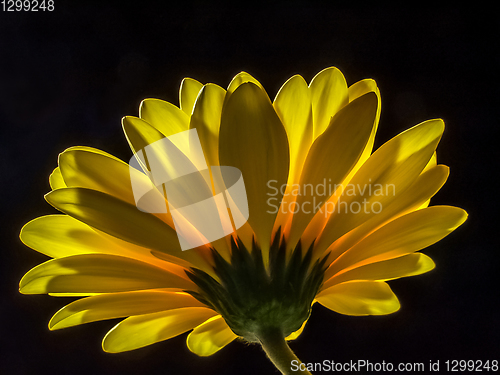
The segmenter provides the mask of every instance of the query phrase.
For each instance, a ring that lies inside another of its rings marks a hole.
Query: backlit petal
[[[130,203],[135,203],[132,190],[131,189],[129,165],[114,158],[109,157],[90,149],[88,150],[69,149],[59,155],[59,167],[65,182],[68,187],[82,187],[100,191],[114,196]],[[142,175],[146,179],[148,178],[142,173],[138,172],[138,178]]]
[[[312,120],[311,93],[304,79],[299,75],[295,75],[285,82],[277,94],[273,104],[276,111],[282,122],[288,136],[290,151],[290,174],[288,182],[290,184],[296,182],[295,180],[299,178],[307,153],[312,143]]]
[[[144,120],[133,116],[127,116],[122,119],[122,126],[127,139],[132,150],[135,153],[149,145],[166,137],[163,134],[151,125]]]
[[[449,174],[449,168],[443,165],[438,165],[426,171],[419,176],[411,186],[402,193],[395,196],[393,202],[379,213],[355,228],[331,245],[328,250],[331,254],[330,259],[334,259],[361,239],[384,224],[398,217],[420,208],[424,202],[428,201],[444,184]]]
[[[222,316],[218,315],[209,319],[205,322],[194,329],[187,337],[187,346],[191,351],[200,356],[209,356],[215,353],[224,347],[238,337],[229,327]]]
[[[385,282],[379,281],[350,281],[335,285],[322,291],[315,299],[325,307],[342,314],[358,316],[369,315],[383,315],[392,313],[400,309],[400,304],[397,298],[390,288]]]
[[[94,254],[98,253],[120,255],[144,261],[168,269],[177,274],[185,276],[183,269],[192,265],[187,261],[165,254],[160,258],[152,254],[150,249],[138,246],[101,232],[68,215],[47,215],[35,219],[29,222],[22,228],[20,237],[24,244],[39,252],[54,258],[83,254]],[[172,263],[182,267],[173,267]]]
[[[421,253],[415,253],[388,260],[371,263],[360,266],[334,276],[325,282],[323,286],[326,289],[336,284],[353,280],[376,280],[385,281],[394,279],[422,274],[434,269],[435,265],[432,259],[426,255]]]
[[[177,336],[197,326],[218,313],[207,308],[195,307],[197,308],[185,308],[172,310],[137,316],[129,317],[118,324],[104,336],[102,346],[104,351],[114,353],[127,351],[136,349]]]
[[[160,132],[166,137],[189,129],[189,116],[175,105],[165,101],[157,99],[146,99],[141,102],[139,110],[140,117]]]
[[[295,200],[294,194],[290,194],[293,184],[298,183],[305,159],[312,142],[312,133],[313,129],[312,118],[311,96],[310,91],[304,79],[300,75],[296,75],[286,81],[279,91],[274,101],[273,105],[285,128],[288,138],[290,150],[290,169],[286,191],[282,203],[282,207],[289,207]],[[289,209],[286,213],[280,209],[275,224],[274,232],[280,227],[284,229],[292,214]]]
[[[235,90],[225,106],[222,114],[220,134],[219,155],[220,164],[233,166],[239,168],[242,173],[248,198],[249,212],[248,222],[255,232],[258,240],[265,254],[271,240],[271,233],[276,215],[274,211],[269,214],[268,197],[268,182],[272,180],[279,186],[286,183],[288,175],[289,163],[289,152],[287,136],[282,124],[265,92],[253,83],[244,83]],[[280,195],[278,202],[282,201]],[[268,258],[264,254],[264,259]]]
[[[334,116],[329,126],[314,142],[307,156],[301,177],[299,186],[305,189],[297,197],[297,205],[302,208],[293,216],[291,229],[290,246],[294,246],[315,213],[312,207],[328,200],[332,192],[317,189],[326,183],[330,186],[340,185],[360,157],[370,136],[377,109],[377,98],[375,94],[369,93],[346,105]],[[306,186],[312,187],[306,194]],[[306,203],[310,205],[306,209]],[[327,149],[328,154],[324,155]]]
[[[50,185],[52,190],[54,190],[60,188],[66,187],[66,184],[61,173],[60,167],[56,167],[53,171],[49,177],[49,183]]]
[[[356,165],[353,169],[350,174],[347,178],[349,181],[352,176],[363,164],[367,160],[371,154],[373,150],[374,142],[377,130],[380,117],[381,109],[381,103],[380,92],[377,86],[375,81],[371,79],[366,79],[359,81],[349,87],[348,91],[349,97],[349,103],[364,95],[367,93],[372,92],[376,94],[378,99],[376,116],[375,117],[370,137]]]
[[[195,251],[181,251],[178,238],[175,230],[153,215],[141,211],[135,206],[111,196],[98,191],[81,188],[68,188],[52,191],[45,196],[47,201],[57,209],[85,223],[110,235],[137,245],[178,257],[199,264],[199,258]]]
[[[394,201],[396,196],[400,194],[414,182],[430,159],[437,146],[444,129],[443,120],[429,120],[401,133],[380,147],[363,165],[349,183],[328,220],[316,245],[321,253],[335,240],[372,217],[380,213],[380,207],[385,210]],[[378,185],[382,188],[382,193],[377,189]],[[388,188],[392,189],[387,193]],[[366,209],[367,205],[370,209]]]
[[[140,315],[186,307],[206,307],[203,304],[187,293],[170,292],[159,290],[150,290],[146,291],[137,291],[98,295],[77,300],[60,309],[52,318],[49,323],[49,328],[52,330],[60,329],[96,321],[119,318],[130,316]]]
[[[85,254],[50,260],[30,270],[20,281],[20,292],[24,294],[65,293],[108,293],[159,288],[193,288],[193,284],[187,280],[158,267],[129,258],[112,255],[98,254]]]
[[[179,95],[180,109],[190,116],[192,112],[195,102],[199,92],[203,86],[203,84],[191,78],[184,78],[181,83]]]
[[[214,166],[219,165],[218,155],[219,133],[222,109],[226,91],[218,85],[212,84],[207,84],[201,89],[191,116],[190,128],[196,129],[209,166]]]
[[[336,67],[331,67],[323,70],[316,75],[312,80],[310,84],[314,125],[314,130],[313,135],[314,139],[324,132],[329,124],[331,119],[337,111],[349,102],[348,89],[344,76]]]
[[[429,246],[445,237],[463,223],[467,217],[467,213],[459,208],[448,206],[434,206],[415,211],[391,221],[366,237],[340,256],[330,267],[326,272],[325,277],[329,277],[342,270],[350,268],[361,262],[365,265],[368,260],[372,262],[397,257],[417,251]]]
[[[227,92],[228,96],[229,97],[237,88],[243,84],[248,82],[252,83],[256,85],[264,91],[264,89],[260,82],[247,72],[241,72],[236,75],[233,78],[228,86]]]
[[[81,254],[98,253],[100,249],[104,247],[103,244],[108,244],[98,234],[85,224],[67,215],[48,215],[46,216],[38,217],[24,225],[21,231],[20,238],[24,244],[48,256],[55,258]]]

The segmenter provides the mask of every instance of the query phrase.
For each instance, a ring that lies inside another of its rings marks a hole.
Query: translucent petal
[[[110,235],[134,244],[181,258],[195,264],[200,263],[200,259],[196,251],[181,251],[178,238],[175,230],[151,214],[138,210],[136,206],[125,202],[114,197],[98,191],[81,188],[66,188],[53,191],[45,196],[46,200],[57,209],[89,225]]]
[[[265,91],[264,87],[262,86],[260,82],[247,72],[241,72],[234,76],[229,85],[227,90],[228,98],[237,88],[243,84],[248,82],[252,83],[256,85],[264,91]]]
[[[122,126],[130,146],[133,152],[136,153],[144,148],[150,144],[165,138],[165,136],[151,125],[144,120],[133,116],[127,116],[122,119]]]
[[[364,79],[355,83],[348,88],[348,92],[349,102],[350,102],[363,95],[369,92],[373,92],[378,93],[379,91],[375,80],[371,79]],[[380,105],[378,111],[380,110]]]
[[[222,316],[218,315],[209,319],[205,322],[195,328],[187,337],[187,346],[191,351],[200,356],[209,356],[217,352],[238,337],[229,327]]]
[[[85,224],[67,215],[49,215],[36,218],[24,225],[21,231],[20,238],[24,244],[48,256],[55,258],[81,254],[98,253],[106,242],[98,234]]]
[[[59,163],[62,174],[68,187],[81,187],[96,190],[114,196],[131,204],[136,205],[136,201],[132,187],[131,180],[133,177],[134,187],[138,191],[148,191],[148,199],[157,202],[164,202],[166,207],[166,202],[163,195],[154,186],[148,176],[140,171],[132,168],[126,163],[108,154],[100,152],[100,150],[88,148],[89,149],[68,149],[59,155]],[[170,214],[153,214],[173,227],[173,222]]]
[[[310,84],[314,125],[313,139],[323,133],[329,124],[331,119],[337,111],[349,102],[348,89],[344,76],[336,67],[331,67],[323,70],[316,75],[312,80]]]
[[[395,196],[393,201],[381,212],[355,228],[335,242],[328,250],[331,254],[330,258],[334,259],[367,235],[386,223],[398,217],[418,209],[436,193],[443,186],[449,174],[449,168],[443,165],[439,165],[426,171],[419,176],[411,186],[402,193]]]
[[[143,315],[130,317],[117,324],[114,328],[109,331],[103,340],[102,346],[104,351],[114,353],[127,351],[136,349],[177,336],[197,326],[218,313],[207,308],[195,307],[197,308],[186,308],[171,310]]]
[[[423,170],[423,172],[424,172],[436,166],[437,164],[437,156],[436,152],[434,152],[431,158]]]
[[[140,118],[144,120],[160,132],[166,137],[189,129],[189,116],[183,111],[171,103],[157,99],[146,99],[141,102],[139,110]]]
[[[415,253],[396,258],[362,265],[339,274],[329,279],[324,283],[323,288],[327,289],[333,285],[352,280],[377,280],[384,281],[422,274],[436,268],[432,259],[426,255],[419,253]]]
[[[296,331],[292,333],[288,336],[286,338],[287,341],[291,341],[297,339],[302,333],[308,321],[308,319],[306,319],[303,323],[301,327]]]
[[[151,169],[150,166],[144,164],[152,160],[167,172],[173,175],[183,175],[186,169],[200,171],[202,167],[206,169],[207,164],[203,156],[192,151],[189,145],[190,136],[182,137],[177,138],[177,143],[166,138],[165,136],[143,120],[132,116],[122,118],[123,128],[131,148],[134,153],[140,153],[144,158],[144,161],[140,157],[138,161],[145,173],[150,173]],[[155,146],[149,147],[147,151],[143,153],[142,149],[161,140],[165,143],[158,142]],[[174,152],[176,160],[168,153]],[[207,187],[201,185],[197,188]]]
[[[203,84],[191,78],[184,78],[181,83],[179,95],[180,109],[190,116],[192,112],[195,102],[199,92],[202,88]]]
[[[53,171],[49,177],[49,183],[50,185],[52,190],[53,190],[66,187],[66,185],[62,175],[59,167],[56,167]]]
[[[276,111],[282,122],[287,134],[290,148],[290,173],[288,183],[291,184],[297,181],[299,177],[308,151],[312,143],[312,118],[311,95],[306,82],[300,75],[295,75],[285,82],[277,94],[273,104]]]
[[[107,293],[160,288],[179,288],[190,289],[194,287],[193,283],[158,267],[129,258],[104,254],[85,254],[50,260],[30,270],[20,281],[20,292],[24,294],[67,293]]]
[[[366,161],[346,187],[331,214],[316,245],[323,252],[335,240],[352,229],[388,208],[396,196],[405,190],[416,180],[431,157],[436,148],[444,129],[444,122],[439,119],[424,122],[398,135],[383,145]]]
[[[295,196],[290,193],[293,184],[297,183],[300,176],[307,153],[312,143],[312,117],[311,96],[310,91],[304,79],[299,75],[295,75],[285,82],[276,96],[273,105],[285,128],[288,138],[290,150],[290,170],[285,194],[282,203],[282,207],[289,207],[295,200]],[[292,215],[289,209],[286,213],[280,208],[274,227],[273,233],[280,227],[284,230]]]
[[[98,295],[77,300],[60,309],[52,318],[49,323],[49,328],[52,330],[60,329],[96,321],[146,314],[180,308],[187,307],[206,307],[203,304],[187,293],[170,292],[159,290],[149,290],[147,291],[137,291]]]
[[[226,92],[223,88],[214,84],[207,84],[201,89],[195,104],[191,118],[190,127],[196,129],[209,166],[215,166],[219,165],[218,155],[219,133],[222,109]]]
[[[114,196],[130,203],[135,203],[131,187],[129,167],[126,163],[104,155],[93,150],[87,150],[69,149],[59,155],[59,164],[63,178],[68,187],[83,187],[103,192]],[[138,178],[148,178],[143,174],[138,172]],[[151,185],[148,179],[148,184]]]
[[[369,315],[383,315],[392,313],[397,311],[400,307],[399,301],[388,285],[384,282],[380,281],[350,281],[339,284],[333,286],[320,292],[316,299],[319,303],[328,308],[341,314],[358,316]]]
[[[248,198],[249,212],[249,223],[255,232],[258,240],[264,252],[264,259],[267,259],[266,252],[271,240],[271,235],[276,213],[269,210],[268,202],[268,182],[272,180],[279,186],[286,183],[288,175],[289,163],[289,152],[287,136],[282,124],[265,92],[253,83],[244,83],[235,90],[225,106],[222,114],[220,134],[219,155],[220,164],[233,166],[241,170]],[[277,197],[279,203],[282,197]]]
[[[360,263],[366,264],[368,260],[372,262],[402,256],[422,249],[442,239],[463,223],[467,217],[467,213],[459,208],[448,206],[434,206],[409,213],[394,220],[383,226],[363,239],[335,260],[325,274],[327,278],[342,270],[351,268]]]
[[[355,167],[352,170],[350,174],[347,178],[347,180],[350,180],[354,174],[363,164],[369,157],[372,154],[376,134],[380,117],[381,109],[381,103],[380,92],[377,86],[375,81],[371,79],[364,79],[350,86],[348,90],[349,98],[349,103],[364,95],[367,93],[372,92],[376,94],[378,101],[377,106],[377,110],[372,129],[369,139]]]
[[[330,191],[329,187],[339,185],[344,179],[358,160],[370,136],[377,109],[377,98],[375,94],[369,93],[346,105],[335,115],[327,129],[315,140],[308,153],[300,180],[299,186],[304,189],[297,197],[297,206],[302,208],[293,216],[289,243],[293,247],[315,214],[313,207],[321,202],[326,202],[334,191]],[[321,186],[326,186],[325,190],[317,188]],[[325,157],[325,150],[328,150],[328,157]],[[311,187],[305,194],[307,185]]]
[[[20,237],[23,243],[33,249],[51,257],[56,258],[82,254],[93,254],[98,253],[119,255],[133,258],[166,268],[174,272],[172,264],[165,263],[166,261],[181,266],[175,273],[182,275],[184,273],[183,268],[191,266],[190,262],[165,254],[161,259],[152,255],[150,249],[131,244],[94,229],[82,222],[68,215],[47,215],[35,219],[27,223],[21,230]]]
[[[111,154],[99,149],[87,146],[73,146],[68,148],[64,151],[62,152],[77,151],[83,151],[95,153],[114,159],[119,162],[123,162],[120,159]]]

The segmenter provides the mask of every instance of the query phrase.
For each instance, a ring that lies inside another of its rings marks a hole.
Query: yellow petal
[[[192,149],[189,142],[192,139],[188,137],[182,137],[176,140],[171,141],[153,127],[143,120],[132,116],[122,118],[123,128],[128,141],[133,152],[141,154],[145,159],[138,158],[141,165],[145,173],[151,174],[151,170],[150,166],[145,164],[148,160],[152,160],[166,172],[172,176],[181,176],[185,174],[187,169],[200,172],[207,169],[206,161],[202,155],[198,155],[197,148]],[[152,145],[143,154],[142,150],[148,145]],[[166,143],[153,144],[161,140]],[[198,187],[198,191],[202,187],[207,188],[202,184]],[[175,156],[170,155],[169,152],[174,152]]]
[[[68,148],[64,151],[62,152],[79,151],[83,151],[95,153],[114,159],[119,162],[123,162],[120,159],[111,154],[99,149],[91,147],[85,146],[73,146]]]
[[[244,83],[236,89],[229,99],[223,110],[221,122],[219,150],[219,164],[233,166],[241,170],[244,181],[249,205],[249,217],[248,222],[255,232],[258,240],[264,252],[264,260],[271,240],[271,233],[276,215],[276,213],[269,213],[268,198],[268,182],[272,180],[279,186],[286,183],[289,169],[289,152],[287,136],[282,124],[265,92],[253,83]],[[282,201],[280,195],[278,202]]]
[[[188,130],[189,126],[189,116],[175,105],[165,101],[157,99],[146,99],[141,102],[139,110],[140,118],[144,120],[165,136],[167,137],[174,134]]]
[[[370,260],[370,262],[383,260],[401,256],[420,250],[435,243],[445,237],[463,223],[467,217],[467,213],[459,208],[448,206],[434,206],[420,210],[415,211],[391,221],[360,241],[336,260],[325,273],[325,277],[327,278],[342,270],[351,268],[360,263],[365,264]]]
[[[151,165],[153,160],[160,173],[160,180],[164,176],[185,176],[187,170],[193,171],[184,178],[175,180],[175,184],[169,184],[169,190],[166,198],[169,199],[168,205],[177,208],[187,206],[193,203],[212,198],[213,194],[208,166],[203,154],[198,152],[199,147],[191,147],[191,136],[172,140],[168,139],[142,119],[128,116],[123,119],[123,127],[133,151],[138,152],[145,158],[139,160],[142,168],[154,180],[148,160]],[[178,212],[176,218],[177,222],[175,226],[179,234],[189,243],[197,244],[208,242],[193,224],[198,217],[203,217],[203,215],[182,217]],[[224,255],[225,242],[220,241],[213,245]],[[164,217],[160,215],[161,219],[171,226],[172,218],[169,211]],[[146,153],[141,150],[151,144]],[[165,198],[163,210],[167,208],[167,202]],[[153,144],[160,140],[164,142],[154,145]]]
[[[192,352],[200,356],[209,356],[217,352],[238,337],[229,327],[222,316],[218,315],[209,319],[205,322],[195,328],[187,337],[187,346]]]
[[[312,118],[311,96],[310,91],[304,79],[299,75],[295,75],[282,85],[274,101],[273,105],[285,128],[288,138],[290,150],[290,170],[287,185],[287,190],[283,198],[282,207],[288,207],[295,201],[295,197],[290,192],[293,184],[297,183],[301,173],[305,159],[312,142],[312,133],[313,129]],[[280,227],[284,229],[292,214],[289,209],[286,214],[280,208],[275,224],[274,232]]]
[[[190,127],[196,129],[209,166],[214,166],[219,165],[218,155],[219,133],[222,109],[226,91],[218,85],[212,84],[207,84],[201,89],[195,104],[191,118]]]
[[[112,158],[90,149],[85,150],[69,149],[59,155],[59,167],[65,182],[68,187],[82,187],[100,191],[114,196],[125,201],[133,204],[135,203],[131,187],[129,166],[125,162]],[[142,176],[147,179],[145,175],[137,171],[138,179]]]
[[[431,258],[421,253],[415,253],[388,260],[366,264],[351,269],[334,276],[326,281],[322,287],[326,289],[336,284],[353,280],[374,280],[385,281],[405,277],[423,274],[435,268],[435,264]]]
[[[376,83],[374,79],[364,79],[355,83],[348,88],[348,96],[350,102],[363,95],[369,92],[374,92],[378,94],[379,90]],[[378,112],[380,108],[378,108]]]
[[[367,93],[341,109],[333,118],[329,126],[314,142],[307,156],[299,185],[303,190],[297,197],[297,206],[302,208],[293,216],[289,243],[293,247],[312,218],[316,213],[312,207],[328,200],[334,191],[330,191],[329,187],[339,185],[344,179],[358,160],[370,136],[377,109],[377,96],[373,93]],[[317,187],[329,184],[323,191]],[[306,186],[312,187],[306,194]],[[328,150],[328,156],[325,158],[325,150]]]
[[[180,109],[190,116],[192,112],[195,102],[199,92],[202,88],[203,84],[191,78],[184,78],[181,83],[179,95]]]
[[[310,84],[314,125],[313,139],[323,133],[329,124],[331,119],[340,108],[347,104],[349,100],[348,93],[348,88],[343,74],[336,67],[331,67],[323,70],[316,75],[312,80]]]
[[[102,345],[104,351],[114,353],[127,351],[136,349],[177,336],[197,326],[218,313],[207,308],[195,307],[178,309],[131,317],[124,320],[111,329],[104,338]]]
[[[106,243],[98,234],[85,224],[67,215],[50,215],[37,218],[25,224],[21,230],[20,238],[25,245],[42,253],[51,257],[56,258],[80,254],[97,253]]]
[[[350,281],[335,285],[322,291],[316,298],[317,301],[326,307],[341,314],[358,316],[371,315],[383,315],[392,313],[397,311],[400,307],[399,301],[390,288],[385,282],[379,281]]]
[[[308,319],[306,319],[303,323],[301,327],[296,331],[292,333],[288,336],[286,338],[287,341],[291,341],[297,339],[302,333],[308,321]]]
[[[348,90],[349,98],[349,103],[364,95],[367,93],[372,92],[376,94],[378,99],[377,110],[370,137],[356,165],[351,172],[347,179],[350,180],[354,174],[370,156],[373,150],[374,142],[378,126],[381,110],[381,103],[380,92],[377,86],[375,81],[371,79],[364,79],[350,86]]]
[[[423,170],[423,172],[425,172],[430,169],[436,166],[437,164],[437,156],[436,152],[434,152],[431,158]]]
[[[164,138],[166,136],[156,129],[151,125],[144,120],[133,116],[127,116],[122,119],[122,126],[128,142],[133,152],[136,153],[151,144]]]
[[[160,288],[177,288],[190,289],[194,287],[193,283],[158,267],[129,258],[104,254],[85,254],[49,260],[30,270],[20,281],[20,292],[24,294],[67,293],[107,293]]]
[[[99,191],[111,195],[131,204],[136,205],[136,200],[132,188],[132,178],[134,183],[134,190],[143,192],[148,191],[147,199],[152,202],[161,202],[166,206],[166,202],[164,196],[155,187],[150,179],[143,173],[131,167],[126,163],[113,156],[92,148],[80,149],[73,148],[65,151],[59,155],[59,163],[62,175],[68,187],[81,187]],[[160,213],[153,214],[173,227],[173,222],[170,214]]]
[[[439,119],[424,122],[398,135],[380,147],[363,165],[349,183],[330,216],[316,245],[321,253],[337,239],[352,229],[378,214],[392,203],[397,195],[402,193],[416,180],[431,157],[436,148],[444,129],[444,122]]]
[[[241,72],[234,76],[229,85],[227,91],[228,97],[240,86],[245,83],[249,83],[248,82],[252,83],[256,85],[264,91],[265,91],[263,87],[260,82],[247,72]]]
[[[449,173],[449,168],[443,165],[438,165],[426,171],[419,176],[411,186],[402,193],[395,196],[393,202],[381,212],[357,227],[342,237],[331,246],[328,250],[331,254],[331,259],[335,259],[365,236],[372,232],[382,225],[398,217],[420,208],[424,202],[428,201],[443,185],[448,177]]]
[[[49,323],[49,329],[55,330],[96,321],[119,318],[130,316],[140,315],[186,307],[207,307],[187,293],[182,293],[170,292],[159,290],[149,290],[147,291],[138,291],[107,294],[103,294],[77,300],[60,309],[52,318]]]
[[[59,210],[89,225],[110,235],[134,244],[181,258],[196,264],[200,259],[195,251],[181,251],[178,237],[174,229],[152,215],[141,211],[135,206],[111,196],[98,191],[81,188],[66,188],[53,191],[45,196],[47,201],[53,206]]]
[[[288,182],[290,184],[300,177],[300,173],[308,150],[312,143],[312,118],[311,95],[306,82],[300,75],[295,75],[285,82],[277,94],[273,104],[276,111],[282,122],[288,136],[290,151],[290,174]]]
[[[47,215],[35,219],[27,223],[21,230],[20,238],[24,244],[37,251],[54,258],[83,254],[93,254],[98,253],[119,255],[141,260],[165,268],[181,276],[186,276],[183,269],[192,266],[187,261],[165,254],[160,258],[152,255],[150,249],[142,247],[123,241],[92,228],[80,221],[68,215]],[[182,267],[173,267],[173,264],[178,265]]]
[[[233,78],[228,86],[223,106],[224,107],[226,106],[229,99],[235,90],[245,83],[252,83],[256,85],[264,92],[266,92],[264,88],[258,80],[253,77],[253,76],[246,72],[242,71],[233,77]],[[267,97],[267,92],[266,95]]]
[[[51,187],[52,191],[53,190],[66,187],[66,184],[61,173],[60,167],[56,167],[53,171],[49,177],[49,183]]]

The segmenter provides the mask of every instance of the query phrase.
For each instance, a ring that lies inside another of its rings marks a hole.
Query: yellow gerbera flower
[[[445,127],[441,119],[425,121],[401,133],[372,153],[381,108],[379,90],[373,80],[367,78],[348,87],[341,71],[332,67],[319,72],[308,85],[299,74],[286,81],[272,103],[260,82],[245,72],[236,75],[227,89],[185,78],[180,87],[180,107],[155,98],[142,101],[138,117],[124,117],[123,129],[134,154],[153,143],[189,129],[196,129],[208,166],[236,166],[243,176],[248,202],[249,220],[229,236],[182,252],[171,213],[149,213],[137,209],[131,181],[133,173],[136,183],[152,186],[148,174],[130,168],[128,164],[103,151],[88,147],[72,147],[59,154],[59,165],[50,176],[51,191],[44,198],[63,214],[39,217],[23,226],[20,239],[28,246],[53,258],[29,271],[20,281],[20,293],[83,297],[60,309],[48,323],[51,330],[107,319],[125,318],[103,337],[103,349],[108,352],[121,352],[135,349],[191,331],[187,338],[188,349],[201,356],[211,355],[238,337],[261,344],[272,361],[284,373],[290,373],[290,361],[296,358],[285,343],[300,334],[315,302],[344,315],[381,315],[396,312],[401,305],[385,281],[424,273],[434,268],[432,259],[418,251],[442,239],[466,220],[466,211],[450,206],[428,207],[430,199],[448,178],[449,168],[436,162],[435,150]]]

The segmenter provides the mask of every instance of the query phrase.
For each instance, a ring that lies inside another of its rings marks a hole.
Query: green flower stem
[[[268,329],[261,332],[258,336],[261,345],[269,358],[273,363],[284,375],[297,374],[301,374],[312,375],[309,371],[305,370],[292,371],[292,361],[297,361],[295,363],[294,369],[301,364],[301,362],[288,345],[282,333],[279,329]]]

